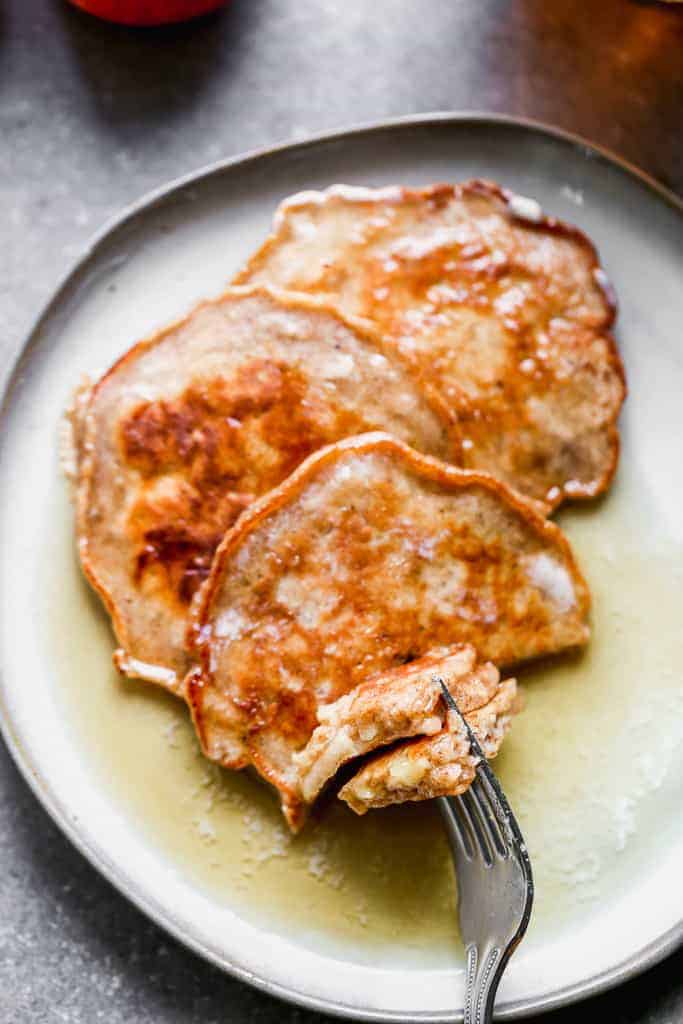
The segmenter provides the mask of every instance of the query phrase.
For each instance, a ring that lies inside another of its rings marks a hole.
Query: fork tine
[[[446,797],[439,801],[439,807],[447,828],[456,841],[456,849],[458,853],[463,855],[470,862],[475,856],[474,840],[467,826],[463,821],[455,805],[455,799]]]
[[[435,676],[434,679],[438,680],[441,688],[444,701],[449,709],[460,713],[456,703],[443,679],[439,676]]]
[[[487,830],[481,819],[477,805],[472,801],[471,787],[456,799],[461,813],[475,838],[478,850],[486,866],[490,867],[493,862],[493,850],[487,836]]]
[[[533,898],[533,882],[530,862],[526,845],[521,830],[495,774],[490,766],[466,720],[462,718],[469,735],[472,749],[480,755],[480,761],[477,767],[477,778],[482,788],[487,794],[503,837],[506,841],[510,852],[514,851],[531,891]]]
[[[483,777],[477,774],[469,790],[472,802],[477,806],[481,820],[485,826],[487,837],[492,848],[500,857],[505,858],[510,855],[510,847],[506,840],[504,831],[489,793],[483,781]]]

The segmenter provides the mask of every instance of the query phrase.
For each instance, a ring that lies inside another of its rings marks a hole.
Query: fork
[[[466,986],[463,1024],[491,1024],[498,985],[509,959],[525,933],[531,913],[534,889],[530,862],[523,836],[497,779],[490,767],[475,736],[463,717],[443,680],[439,680],[447,706],[458,713],[467,731],[472,752],[477,760],[475,779],[462,796],[439,798],[438,803],[444,820],[458,880],[458,916],[466,953]]]

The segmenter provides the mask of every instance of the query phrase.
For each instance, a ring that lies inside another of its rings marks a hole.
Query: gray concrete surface
[[[683,9],[623,0],[408,0],[236,0],[221,14],[181,27],[155,32],[130,31],[101,24],[55,0],[1,0],[0,5],[0,274],[1,346],[20,338],[64,271],[93,231],[126,203],[165,180],[241,150],[363,120],[433,109],[485,109],[533,116],[583,134],[617,151],[683,194]],[[275,1002],[225,977],[179,947],[115,893],[68,844],[36,803],[0,744],[0,1023],[128,1024],[313,1021],[316,1016]],[[589,1013],[614,1024],[676,1024],[683,1019],[683,955],[677,955],[639,980],[581,1007],[542,1018],[550,1024],[567,1024]]]

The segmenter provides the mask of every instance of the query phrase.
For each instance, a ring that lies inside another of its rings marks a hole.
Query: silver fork
[[[440,798],[438,802],[444,820],[457,874],[459,923],[466,954],[466,988],[464,1008],[464,1024],[491,1024],[498,985],[509,959],[525,933],[531,913],[534,889],[530,861],[521,832],[502,790],[467,722],[460,716],[468,733],[472,752],[478,759],[475,780],[462,796]],[[444,682],[440,680],[446,705],[460,715],[457,706]]]

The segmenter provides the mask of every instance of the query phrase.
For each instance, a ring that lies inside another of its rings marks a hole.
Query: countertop
[[[680,194],[683,190],[683,8],[623,0],[421,0],[236,0],[221,13],[169,30],[136,31],[105,25],[55,0],[6,0],[0,6],[0,193],[2,198],[0,298],[4,343],[15,344],[91,234],[127,203],[170,178],[247,149],[388,116],[441,109],[498,111],[536,118],[583,135],[616,151]],[[180,947],[116,893],[67,842],[36,802],[0,743],[0,1020],[20,1024],[51,1022],[126,1024],[218,1024],[227,1021],[313,1023],[319,1016],[278,1003],[225,976]],[[565,1024],[588,1012],[615,1024],[672,1024],[683,1020],[683,951],[632,983],[580,1007],[537,1018],[548,1024]]]

